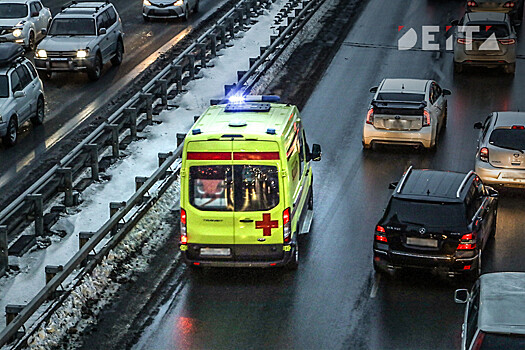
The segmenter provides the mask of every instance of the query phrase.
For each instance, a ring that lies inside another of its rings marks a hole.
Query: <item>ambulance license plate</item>
[[[229,248],[201,248],[200,251],[200,255],[203,256],[227,256],[231,255],[231,249]]]

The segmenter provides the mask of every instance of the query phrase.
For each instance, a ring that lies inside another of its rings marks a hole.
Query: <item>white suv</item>
[[[47,29],[52,17],[49,9],[43,6],[41,0],[9,0],[0,2],[0,42],[15,42],[22,45],[29,50],[34,50],[37,42],[45,36],[45,30]]]
[[[45,79],[50,79],[53,72],[86,72],[89,78],[94,81],[99,79],[104,65],[109,61],[116,66],[121,64],[124,52],[123,31],[121,20],[114,6],[109,2],[75,2],[64,9],[52,20],[47,36],[37,47],[35,58],[35,64],[41,76]]]
[[[10,146],[14,145],[17,140],[17,133],[19,126],[29,119],[34,125],[38,125],[42,124],[45,116],[44,103],[44,94],[42,85],[34,66],[28,59],[23,56],[23,49],[19,45],[12,43],[0,43],[0,135],[5,145]]]

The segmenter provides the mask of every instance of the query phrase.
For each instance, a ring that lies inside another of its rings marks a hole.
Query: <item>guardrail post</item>
[[[206,68],[206,44],[204,43],[200,43],[195,45],[198,50],[198,54],[197,55],[196,60],[200,62],[201,68]]]
[[[208,33],[208,38],[210,41],[210,54],[211,58],[212,58],[216,57],[217,49],[217,37],[215,34],[211,33],[209,35]]]
[[[26,196],[26,200],[33,202],[34,210],[35,235],[36,236],[44,236],[44,231],[43,208],[43,199],[42,194],[30,194]]]
[[[173,153],[171,152],[167,153],[158,153],[158,166],[161,167],[162,165],[166,160],[167,159],[173,155]]]
[[[59,272],[63,271],[63,266],[61,265],[47,265],[46,267],[45,265],[46,284],[50,282],[55,275]]]
[[[110,202],[110,217],[111,217],[117,213],[120,209],[125,207],[126,206],[126,202]],[[110,234],[115,235],[118,231],[118,224],[113,227]]]
[[[98,156],[99,158],[98,149],[98,145],[94,144],[88,144],[83,147],[90,153],[91,173],[91,177],[93,181],[98,181],[99,179],[99,161]]]
[[[6,273],[8,266],[8,247],[7,226],[5,225],[0,225],[0,277],[2,277]]]
[[[232,18],[229,17],[225,19],[225,21],[226,31],[229,32],[230,36],[230,38],[234,39],[235,30],[235,26],[234,22]]]
[[[64,204],[66,207],[70,207],[74,205],[73,190],[73,182],[72,169],[69,167],[63,167],[65,168],[61,168],[57,169],[57,174],[58,174],[62,177],[63,181],[63,187],[60,189],[64,192],[65,196],[64,200]]]
[[[165,79],[159,79],[158,82],[160,89],[161,105],[165,108],[167,107],[168,103],[168,81]]]
[[[119,140],[118,125],[116,124],[109,124],[105,126],[105,129],[109,131],[111,134],[111,139],[112,153],[113,157],[118,158],[119,156]]]
[[[147,120],[149,125],[151,125],[153,120],[153,95],[149,93],[144,93],[140,95],[140,97],[145,105],[146,109],[146,114]]]
[[[125,117],[128,121],[130,130],[130,136],[132,140],[136,140],[137,138],[137,109],[135,108],[127,108],[123,110],[123,113]]]
[[[175,77],[176,85],[176,92],[177,94],[181,92],[183,90],[182,79],[182,67],[179,65],[174,65],[173,68]]]
[[[218,35],[220,43],[220,48],[221,48],[225,47],[227,42],[226,33],[226,27],[223,25],[217,25],[216,28],[218,31],[219,32]]]
[[[9,304],[5,306],[6,320],[6,325],[9,325],[23,309],[24,309],[25,305],[11,304]]]
[[[184,56],[189,60],[189,75],[191,80],[193,80],[195,76],[195,55],[193,54],[188,54]]]
[[[176,135],[177,139],[177,147],[181,145],[184,141],[186,134],[181,133],[177,133]]]
[[[79,235],[79,250],[83,248],[83,247],[89,240],[94,234],[94,232],[80,232]]]
[[[139,176],[135,177],[135,191],[137,192],[144,184],[148,179],[148,177],[142,177]],[[141,196],[139,200],[139,204],[143,203],[145,198],[145,196]]]

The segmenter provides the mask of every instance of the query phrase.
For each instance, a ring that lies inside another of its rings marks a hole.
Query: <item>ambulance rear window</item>
[[[237,211],[241,212],[252,211],[267,211],[279,205],[279,183],[278,170],[276,166],[251,165],[216,165],[212,166],[198,166],[190,167],[189,192],[190,204],[200,210],[217,211]]]

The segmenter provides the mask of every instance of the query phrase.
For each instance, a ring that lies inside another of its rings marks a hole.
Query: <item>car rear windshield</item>
[[[5,19],[13,19],[26,17],[28,14],[28,10],[27,5],[23,4],[0,4],[0,18]]]
[[[511,34],[507,25],[503,23],[491,23],[483,22],[479,23],[475,22],[469,22],[467,26],[478,27],[478,31],[473,31],[472,35],[474,39],[486,39],[495,34],[497,38],[503,38],[507,37]]]
[[[492,145],[500,147],[514,149],[525,150],[525,129],[496,129],[492,131],[488,142]]]
[[[408,200],[395,198],[392,198],[388,210],[388,219],[392,222],[398,221],[402,224],[416,224],[435,227],[452,230],[455,229],[459,230],[464,228],[467,222],[464,207],[462,203],[433,202]]]
[[[400,101],[419,102],[424,101],[425,97],[425,95],[423,94],[409,93],[379,93],[377,99],[377,100],[392,101]]]
[[[95,28],[95,24],[94,19],[84,18],[58,18],[53,20],[49,31],[49,35],[62,35],[73,36],[77,35],[82,36],[87,36],[96,35]]]
[[[9,97],[9,89],[7,76],[3,75],[0,75],[0,98],[5,98]]]
[[[201,210],[222,211],[267,211],[279,205],[279,197],[278,170],[276,166],[249,165],[216,165],[214,166],[198,166],[190,167],[189,192],[189,198],[191,205]]]
[[[499,349],[512,350],[525,349],[525,335],[509,335],[503,334],[485,333],[483,336],[483,340],[481,345],[480,350],[501,350]]]

